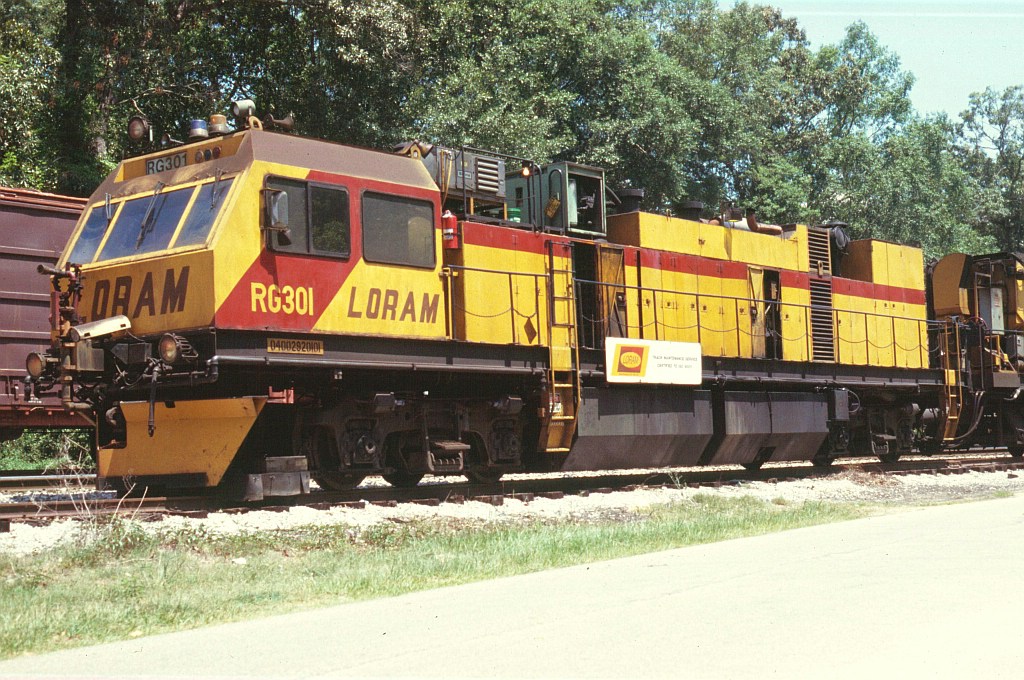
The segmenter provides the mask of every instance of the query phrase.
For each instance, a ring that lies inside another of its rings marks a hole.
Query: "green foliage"
[[[880,238],[897,242],[917,244],[923,247],[928,258],[936,258],[953,251],[972,253],[991,251],[995,246],[992,239],[973,230],[970,226],[981,188],[956,150],[955,128],[944,118],[930,120],[915,120],[876,145],[864,137],[848,139],[833,162],[835,167],[846,169],[846,175],[836,179],[831,210],[824,216],[850,222],[855,236]]]
[[[71,470],[91,469],[93,463],[91,456],[91,431],[83,429],[49,429],[47,430],[27,430],[18,438],[0,443],[0,469],[13,470],[28,469]]]
[[[963,142],[970,170],[982,183],[984,190],[976,216],[975,224],[979,231],[994,238],[1002,249],[1017,251],[1024,249],[1024,85],[1017,85],[998,92],[991,88],[971,95],[968,109],[961,114]]]
[[[47,39],[53,19],[52,2],[39,3],[22,0],[1,0],[0,5],[0,185],[51,188],[55,186],[56,177],[52,166],[46,162],[45,151],[40,142],[40,122],[45,114],[47,89],[53,85],[58,56]]]
[[[541,161],[568,160],[605,167],[611,188],[645,187],[648,208],[669,209],[686,200],[701,199],[713,210],[726,200],[755,208],[764,222],[818,221],[835,216],[852,221],[855,233],[918,241],[934,256],[947,249],[1024,248],[1024,86],[974,94],[960,124],[917,118],[908,97],[914,78],[862,22],[852,24],[840,42],[812,50],[799,23],[773,7],[741,2],[728,9],[713,0],[289,0],[256,3],[164,2],[157,0],[0,0],[0,182],[86,195],[122,156],[139,151],[122,134],[129,117],[143,111],[157,132],[182,137],[190,119],[225,111],[233,98],[254,97],[262,113],[295,114],[303,134],[380,148],[405,139],[478,146]]]

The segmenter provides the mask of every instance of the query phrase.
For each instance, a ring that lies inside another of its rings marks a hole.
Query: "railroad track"
[[[36,470],[10,470],[0,471],[0,490],[36,488],[41,489],[58,487],[70,487],[79,488],[95,485],[95,474],[91,473],[50,472],[34,469]]]
[[[361,508],[368,504],[390,506],[405,503],[428,505],[477,501],[500,505],[508,498],[528,502],[536,498],[558,499],[565,496],[664,487],[713,487],[759,481],[771,483],[832,476],[850,471],[884,475],[935,474],[960,474],[976,471],[1024,471],[1024,462],[1007,456],[960,454],[945,459],[911,458],[887,465],[872,459],[847,459],[826,470],[802,463],[769,465],[755,471],[732,468],[606,473],[587,475],[521,475],[493,484],[477,484],[466,482],[437,482],[406,489],[387,486],[367,486],[347,491],[319,491],[306,496],[261,503],[241,504],[210,496],[99,498],[82,493],[61,497],[56,494],[15,502],[0,504],[0,531],[8,531],[12,522],[44,523],[60,518],[88,518],[118,514],[127,514],[153,519],[168,515],[202,517],[217,511],[285,510],[297,504],[324,510],[339,506]]]

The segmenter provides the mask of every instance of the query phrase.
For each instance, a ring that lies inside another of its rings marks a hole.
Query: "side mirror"
[[[287,192],[279,190],[267,190],[266,195],[266,230],[277,233],[277,245],[284,246],[291,245],[291,231],[289,227],[289,219],[288,196]]]

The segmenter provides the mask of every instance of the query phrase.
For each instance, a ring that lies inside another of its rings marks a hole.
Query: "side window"
[[[311,253],[348,256],[350,252],[349,200],[347,191],[315,185],[310,187],[311,207],[310,220]]]
[[[362,199],[363,256],[368,261],[433,268],[436,261],[434,246],[435,230],[433,205],[428,201],[367,192]]]
[[[301,181],[279,178],[269,178],[266,186],[269,191],[284,191],[287,195],[287,221],[290,243],[282,245],[281,240],[272,236],[269,241],[274,250],[284,252],[307,253],[340,257],[350,256],[350,208],[348,192],[344,188],[310,184]]]

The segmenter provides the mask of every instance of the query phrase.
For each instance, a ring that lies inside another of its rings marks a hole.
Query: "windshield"
[[[177,247],[199,245],[205,243],[232,183],[232,179],[224,179],[192,187],[169,189],[160,184],[153,193],[111,203],[110,213],[114,218],[107,224],[105,205],[98,205],[93,207],[68,259],[69,262],[80,264],[146,254]]]

